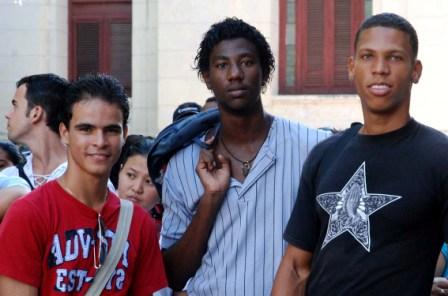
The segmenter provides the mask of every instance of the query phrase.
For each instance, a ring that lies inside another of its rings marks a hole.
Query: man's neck
[[[43,135],[33,137],[33,139],[25,143],[29,148],[33,156],[32,163],[33,173],[39,175],[48,175],[52,173],[56,168],[67,160],[66,150],[59,137],[55,133],[51,132],[50,133]]]
[[[59,184],[64,188],[64,190],[74,197],[76,199],[82,203],[98,212],[100,212],[106,202],[108,191],[107,185],[108,177],[100,178],[96,176],[88,176],[83,174],[79,174],[68,168],[66,172],[58,179]]]
[[[383,134],[397,130],[401,128],[407,124],[411,118],[409,113],[398,114],[400,115],[395,114],[391,116],[376,115],[372,114],[368,116],[364,115],[364,120],[365,122],[359,133],[366,135],[378,135]]]
[[[262,111],[250,115],[244,116],[238,116],[226,113],[221,113],[221,127],[220,136],[226,140],[226,142],[231,142],[244,144],[247,143],[251,143],[261,138],[264,138],[269,129],[271,120],[271,116],[261,110]]]

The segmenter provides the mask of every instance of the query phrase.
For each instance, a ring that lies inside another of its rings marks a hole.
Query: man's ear
[[[62,121],[59,125],[59,132],[61,140],[61,141],[65,146],[69,146],[68,133],[68,129]]]
[[[202,78],[204,81],[208,89],[211,90],[212,88],[211,89],[210,77],[209,72],[203,72],[202,74]]]
[[[123,127],[123,138],[126,139],[128,134],[128,126],[127,125]]]
[[[354,58],[355,57],[351,56],[347,59],[347,63],[348,77],[350,81],[353,81],[354,77]]]
[[[412,83],[416,84],[417,83],[418,83],[422,73],[423,68],[422,64],[420,60],[416,60],[414,64],[413,70],[411,78]]]
[[[44,113],[44,109],[40,106],[36,105],[32,107],[29,113],[29,117],[31,118],[32,123],[36,123],[43,119],[45,114]]]

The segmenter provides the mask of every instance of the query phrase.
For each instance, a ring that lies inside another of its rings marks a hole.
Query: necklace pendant
[[[251,166],[250,162],[246,161],[242,163],[242,175],[243,173],[244,177],[248,177],[246,176],[248,175],[251,168]]]

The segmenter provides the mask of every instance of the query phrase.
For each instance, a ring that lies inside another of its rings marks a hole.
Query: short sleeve
[[[317,242],[320,228],[319,221],[316,210],[315,190],[313,181],[316,169],[317,157],[315,153],[311,153],[305,162],[303,169],[299,187],[298,195],[284,234],[284,238],[288,243],[306,251],[313,252]]]
[[[180,177],[177,172],[173,167],[173,162],[171,162],[166,172],[163,184],[162,199],[164,210],[162,221],[161,240],[161,245],[162,249],[166,249],[170,247],[182,237],[191,221],[191,215],[188,210],[185,201],[184,191],[182,189],[179,180]]]
[[[19,174],[18,170],[16,166],[12,166],[8,167],[2,170],[1,175],[4,175],[9,177],[12,176],[18,177],[19,175]]]
[[[19,177],[13,176],[9,176],[2,174],[0,174],[0,189],[15,187],[20,187],[31,190],[30,189],[30,187],[27,182],[23,179]]]
[[[43,259],[45,255],[45,243],[46,237],[45,226],[45,222],[40,216],[38,210],[34,208],[33,204],[28,202],[26,198],[22,198],[13,203],[0,226],[0,274],[35,287],[39,287],[42,276],[42,269]]]

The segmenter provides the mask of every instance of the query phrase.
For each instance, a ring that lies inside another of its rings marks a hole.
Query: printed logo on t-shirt
[[[345,185],[340,192],[331,192],[318,195],[316,199],[319,204],[329,215],[329,222],[326,235],[321,248],[323,249],[326,245],[343,233],[348,232],[369,252],[371,240],[370,233],[370,225],[369,216],[389,204],[401,198],[401,196],[375,193],[367,193],[365,163],[364,161],[351,178]]]
[[[93,280],[94,274],[89,270],[92,270],[92,261],[95,245],[95,240],[93,235],[94,230],[90,228],[81,228],[72,230],[65,231],[63,236],[56,234],[53,237],[52,245],[48,259],[48,267],[51,272],[56,272],[56,280],[54,289],[62,293],[75,292],[81,291],[86,284],[90,285]],[[127,241],[120,261],[105,287],[105,290],[109,290],[119,291],[123,289],[126,275],[125,269],[128,267],[128,258],[129,242]],[[106,240],[102,240],[105,244],[106,254],[109,249],[109,245],[116,233],[106,228],[105,235]],[[67,268],[67,263],[77,261],[82,268],[73,269]],[[87,262],[82,263],[83,259]]]

